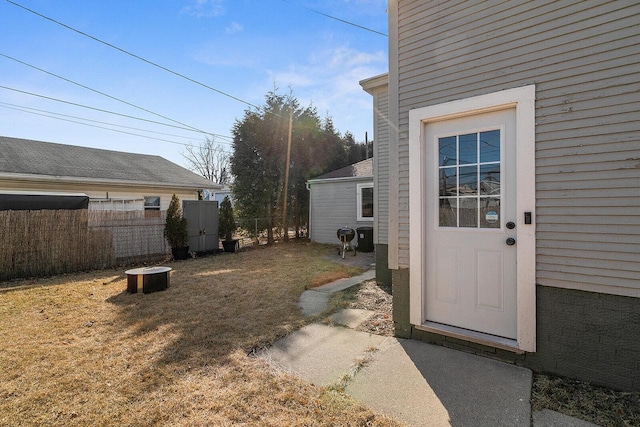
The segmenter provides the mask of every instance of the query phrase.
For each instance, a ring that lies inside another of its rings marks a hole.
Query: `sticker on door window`
[[[487,131],[457,135],[438,138],[438,153],[439,165],[438,170],[439,192],[439,227],[474,228],[500,228],[500,222],[499,216],[501,201],[501,170],[500,159],[501,139],[500,130]]]
[[[486,213],[485,218],[488,223],[494,223],[498,221],[499,217],[498,213],[494,211],[490,211]]]

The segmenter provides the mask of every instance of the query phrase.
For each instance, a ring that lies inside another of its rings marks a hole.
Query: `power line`
[[[151,133],[161,135],[169,136],[186,139],[194,140],[194,138],[181,135],[172,134],[145,129],[133,127],[112,123],[90,119],[64,114],[35,108],[22,106],[10,103],[0,102],[0,106],[18,111],[39,115],[56,119],[59,118],[53,116],[58,116],[63,117],[111,126]],[[232,141],[234,137],[209,133],[214,137],[227,139]],[[230,144],[233,142],[223,141],[217,141],[226,144]],[[34,112],[45,113],[43,114],[39,114]]]
[[[0,103],[1,107],[24,112],[54,119],[73,123],[95,128],[102,129],[143,138],[155,140],[188,147],[193,146],[193,144],[182,143],[161,138],[153,137],[130,132],[97,125],[64,118],[25,110],[20,108],[9,107],[1,104],[6,104],[4,103]],[[229,142],[217,141],[219,143],[231,144]],[[95,122],[95,121],[80,118],[79,120],[85,120]],[[109,125],[113,125],[112,124],[101,122],[97,122]],[[52,114],[58,114],[57,112]],[[117,124],[112,126],[118,126]],[[143,131],[147,131],[142,129],[141,129]]]
[[[133,116],[129,115],[89,106],[43,95],[8,87],[0,85],[0,88],[25,94],[50,100],[80,107],[127,118],[151,123],[155,124],[179,129],[194,132],[206,134],[211,134],[211,133],[199,130],[195,130],[190,127],[183,127],[179,126]]]
[[[170,121],[190,128],[200,132],[207,133],[194,127],[170,118],[142,107],[136,105],[121,99],[100,91],[53,73],[7,55],[0,52],[0,56],[1,56],[42,72],[75,85],[99,94],[122,103]]]
[[[54,19],[37,12],[11,0],[5,0],[9,3],[40,17],[91,39],[114,49],[172,74],[203,87],[245,104],[257,110],[284,120],[289,119],[277,113],[258,106],[191,78],[128,51],[63,23]],[[96,110],[139,120],[142,120],[166,126],[174,127],[186,130],[192,130],[149,120],[134,117],[109,111],[81,105],[48,97],[1,86],[1,88],[16,91],[35,96],[38,96],[53,100]],[[311,11],[336,20],[370,31],[377,32],[368,28],[323,13],[306,7],[305,8]],[[380,33],[379,34],[387,36],[386,34]]]
[[[18,3],[11,0],[6,0],[7,2],[44,19],[54,23],[109,47],[165,71],[210,90],[225,96],[249,106],[257,110],[288,121],[288,117],[282,116],[275,112],[267,110],[254,104],[203,83],[159,64],[100,39],[40,13],[26,7]],[[325,16],[369,31],[378,32],[356,24],[305,7],[306,9]],[[380,33],[379,34],[386,36],[386,34]]]
[[[328,18],[350,25],[370,32],[387,37],[388,37],[388,34],[380,32],[376,30],[348,21],[319,11],[302,5],[298,5],[301,7],[315,13]],[[282,0],[285,2],[291,4],[290,0]]]
[[[107,46],[119,51],[146,63],[161,69],[174,75],[201,86],[254,108],[259,109],[259,107],[253,104],[215,88],[191,78],[185,75],[158,64],[126,50],[79,30],[54,19],[39,13],[11,0],[6,0],[6,1],[31,13],[42,18],[50,21]]]

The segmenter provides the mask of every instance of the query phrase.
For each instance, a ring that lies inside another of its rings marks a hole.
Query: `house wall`
[[[166,210],[174,193],[182,200],[197,200],[198,196],[196,190],[180,188],[167,188],[147,186],[125,185],[107,185],[94,183],[56,182],[29,180],[6,180],[0,179],[0,190],[20,191],[67,192],[78,192],[87,194],[90,198],[89,208],[93,210],[144,210],[144,196],[160,196],[161,210]],[[123,200],[130,201],[123,204]]]
[[[391,272],[388,263],[389,193],[389,168],[390,164],[389,147],[389,104],[388,75],[384,74],[361,82],[363,89],[373,96],[374,154],[374,206],[374,240],[376,251],[376,282],[391,286]]]
[[[310,214],[311,240],[319,243],[340,244],[336,234],[339,228],[346,226],[355,229],[362,226],[373,226],[373,221],[357,221],[357,184],[372,182],[372,177],[367,178],[341,179],[332,180],[316,181],[310,181]],[[355,245],[357,237],[351,242]]]
[[[389,191],[389,147],[388,104],[389,97],[385,78],[385,84],[384,89],[374,92],[374,98],[373,100],[374,110],[374,178],[375,198],[376,202],[375,207],[375,244],[388,244]]]
[[[408,274],[400,273],[409,268],[409,169],[408,122],[409,110],[532,84],[536,84],[536,220],[538,352],[522,359],[537,369],[575,376],[581,371],[558,361],[575,353],[576,346],[593,347],[593,341],[607,342],[614,354],[602,355],[600,362],[584,357],[582,372],[598,380],[610,378],[609,386],[638,389],[638,354],[627,352],[629,341],[637,338],[632,331],[640,329],[638,315],[627,315],[619,322],[606,322],[606,311],[586,308],[596,295],[605,293],[597,301],[610,307],[637,307],[640,288],[640,120],[640,7],[637,1],[541,1],[537,2],[390,0],[389,5],[390,27],[390,98],[399,110],[391,112],[392,127],[397,124],[397,146],[390,149],[392,173],[389,205],[399,207],[389,213],[389,261],[397,260],[398,272],[394,272],[394,305],[397,291],[396,328],[399,334],[413,335],[403,305],[408,303]],[[561,310],[577,305],[583,307],[580,318],[585,326],[566,339],[578,342],[549,345],[540,329],[545,322],[560,322],[553,327],[560,332],[568,320]],[[625,364],[626,375],[637,378],[631,383],[620,380],[618,365]],[[571,288],[571,304],[559,305],[557,299],[564,299]],[[602,330],[596,339],[588,328]]]

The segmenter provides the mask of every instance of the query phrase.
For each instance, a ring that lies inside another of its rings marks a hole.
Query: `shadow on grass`
[[[108,285],[114,283],[123,279],[124,275],[124,269],[110,269],[108,270],[99,270],[80,273],[73,273],[43,278],[29,278],[15,279],[8,281],[0,282],[0,294],[16,291],[21,291],[34,289],[51,286],[66,285],[65,277],[71,277],[75,280],[85,280],[85,277],[90,277],[94,280],[102,280],[104,285]]]

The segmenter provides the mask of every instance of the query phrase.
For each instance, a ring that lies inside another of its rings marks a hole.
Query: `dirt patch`
[[[376,312],[373,316],[359,326],[357,330],[385,336],[394,336],[394,327],[392,315],[392,304],[391,287],[380,284],[377,284],[375,280],[371,280],[363,283],[356,293],[354,301],[350,304],[350,308],[363,309],[370,310]]]
[[[546,408],[559,412],[603,426],[640,426],[640,392],[621,392],[602,387],[597,387],[581,381],[547,375],[535,374],[532,389],[532,410],[534,411]]]

